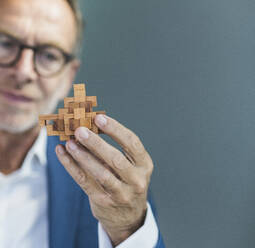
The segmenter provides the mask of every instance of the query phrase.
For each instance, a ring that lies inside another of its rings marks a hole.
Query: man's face
[[[66,96],[71,86],[71,83],[76,73],[78,66],[78,61],[74,60],[67,64],[60,73],[50,78],[46,78],[38,75],[34,68],[33,55],[33,51],[29,49],[24,49],[19,60],[14,66],[6,68],[0,66],[0,130],[4,130],[10,132],[23,132],[34,126],[37,122],[39,114],[44,114],[53,112],[59,100]],[[27,45],[34,46],[49,44],[57,46],[66,52],[71,53],[75,44],[76,36],[76,29],[75,20],[72,12],[65,0],[0,0],[0,32],[4,32],[16,38]]]

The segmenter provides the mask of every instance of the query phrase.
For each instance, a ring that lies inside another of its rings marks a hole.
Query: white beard
[[[52,114],[55,110],[59,101],[60,97],[60,95],[62,92],[64,84],[63,83],[61,88],[56,90],[52,96],[45,101],[41,109],[36,113],[31,112],[26,119],[26,120],[18,122],[16,120],[15,122],[9,121],[4,122],[0,120],[0,130],[2,130],[11,133],[22,133],[27,131],[38,125],[38,121],[39,115],[44,114]]]

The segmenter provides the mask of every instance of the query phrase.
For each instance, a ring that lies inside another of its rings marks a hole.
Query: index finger
[[[104,133],[108,135],[114,140],[123,148],[125,152],[129,154],[135,163],[137,165],[142,164],[150,158],[141,141],[139,137],[132,131],[121,124],[117,121],[110,117],[102,114],[98,114],[100,115],[96,115],[95,120],[94,118],[95,123]]]

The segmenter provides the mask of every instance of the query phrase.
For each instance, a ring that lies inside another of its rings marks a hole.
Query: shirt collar
[[[0,183],[2,179],[3,180],[9,180],[13,178],[13,179],[18,177],[16,176],[22,177],[27,176],[32,177],[30,176],[36,175],[46,167],[47,163],[47,153],[46,155],[47,147],[47,132],[46,127],[42,127],[34,143],[26,155],[26,156],[22,164],[21,168],[8,175],[4,175],[0,172]]]
[[[32,147],[30,152],[35,156],[38,158],[40,164],[42,165],[46,165],[47,163],[47,157],[46,153],[47,145],[47,131],[45,127],[43,127],[40,131],[40,132],[35,142]]]
[[[47,145],[47,132],[46,127],[44,127],[40,130],[39,134],[34,143],[28,152],[24,160],[21,168],[20,169],[20,175],[27,176],[31,176],[38,173],[38,171],[41,171],[41,167],[45,167],[47,163],[47,157],[46,153]]]

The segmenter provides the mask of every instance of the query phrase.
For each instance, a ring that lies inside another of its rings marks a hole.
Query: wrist
[[[110,239],[113,246],[115,247],[124,241],[130,236],[134,233],[141,227],[143,226],[145,219],[147,209],[146,208],[143,212],[142,216],[136,222],[131,225],[123,227],[111,228],[113,227],[107,227],[102,224],[102,226],[108,235]]]

